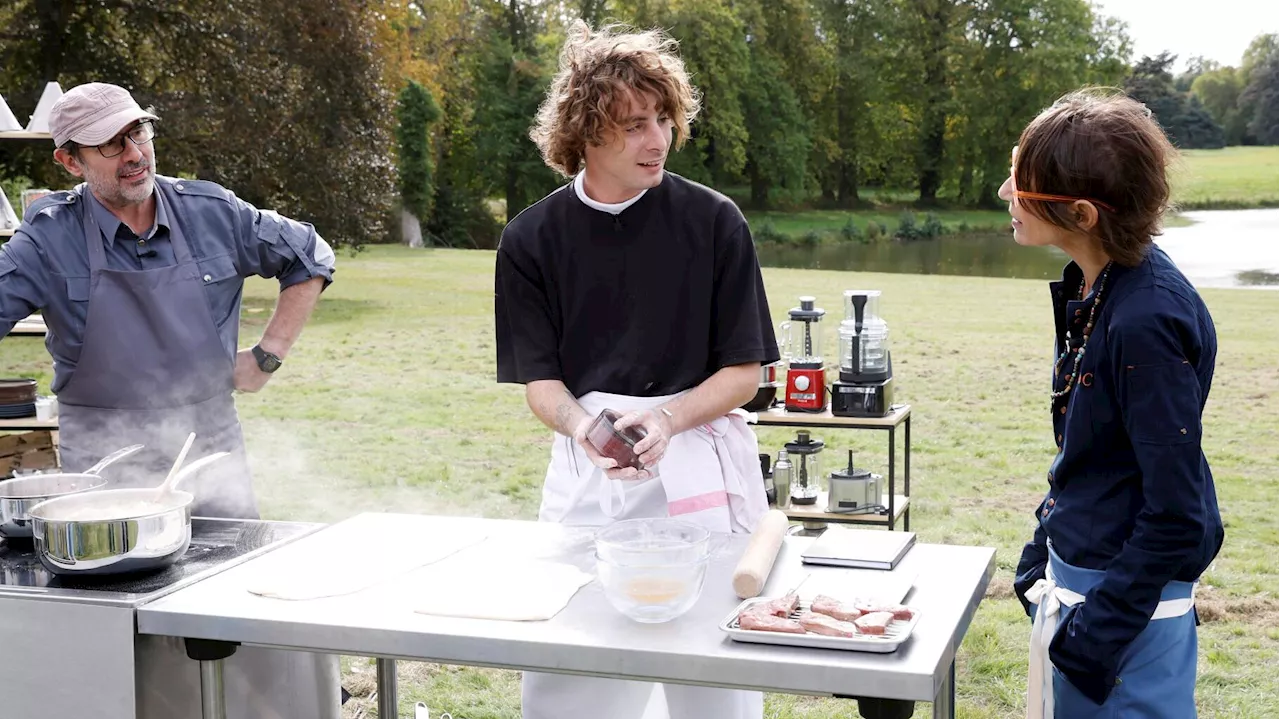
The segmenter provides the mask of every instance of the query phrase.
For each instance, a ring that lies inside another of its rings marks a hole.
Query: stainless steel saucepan
[[[121,574],[159,569],[175,563],[188,549],[191,536],[191,506],[195,498],[191,493],[174,489],[162,495],[155,488],[111,489],[50,499],[28,510],[37,557],[49,571],[56,574],[93,575]],[[228,456],[228,452],[220,452],[199,459],[184,467],[175,478],[174,485],[211,463]]]
[[[124,448],[112,453],[82,473],[53,473],[0,481],[0,536],[13,539],[28,539],[33,535],[27,514],[31,508],[49,499],[101,489],[108,482],[98,474],[109,465],[142,449],[144,445],[138,444]]]

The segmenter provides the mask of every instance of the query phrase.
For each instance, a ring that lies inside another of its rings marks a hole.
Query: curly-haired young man
[[[498,381],[525,384],[528,406],[554,433],[539,520],[594,527],[624,519],[677,517],[720,533],[751,531],[767,508],[754,435],[737,409],[755,395],[761,364],[777,361],[779,356],[754,245],[744,216],[726,196],[663,169],[669,152],[686,141],[700,102],[670,38],[657,31],[629,33],[612,26],[595,32],[578,22],[562,50],[559,69],[530,133],[548,165],[573,180],[517,215],[504,230],[496,259],[495,299]],[[762,716],[761,693],[667,684],[659,696],[648,683],[526,672],[523,689],[523,716],[529,719],[605,717],[639,719],[650,699],[664,701],[671,719],[750,719]],[[623,413],[615,427],[639,426],[647,435],[634,446],[643,468],[623,467],[597,453],[585,439],[587,427],[605,407]]]

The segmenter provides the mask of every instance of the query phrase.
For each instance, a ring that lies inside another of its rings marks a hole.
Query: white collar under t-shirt
[[[573,184],[576,195],[584,204],[597,210],[617,215],[639,200],[647,192],[647,188],[629,199],[619,203],[602,203],[589,197],[585,191],[584,184],[584,170],[575,176]]]

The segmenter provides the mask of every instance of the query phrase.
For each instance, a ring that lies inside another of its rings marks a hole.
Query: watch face
[[[282,364],[280,359],[275,355],[264,350],[259,347],[254,347],[253,352],[261,370],[268,373],[272,373],[278,369]]]

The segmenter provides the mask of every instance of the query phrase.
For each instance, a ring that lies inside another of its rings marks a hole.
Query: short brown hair
[[[622,112],[627,93],[631,91],[651,94],[657,98],[658,112],[670,116],[675,128],[674,148],[679,149],[688,137],[690,124],[699,111],[700,95],[691,85],[683,63],[676,53],[676,41],[661,31],[628,32],[626,26],[610,25],[594,32],[579,19],[572,26],[559,58],[559,69],[538,112],[529,136],[536,143],[547,165],[567,176],[575,175],[582,167],[586,143],[597,145],[606,144],[610,135],[620,129],[618,113]]]
[[[1162,233],[1162,215],[1171,208],[1168,170],[1179,155],[1146,106],[1117,91],[1088,88],[1064,96],[1030,122],[1021,135],[1013,172],[1018,190],[1096,200],[1112,208],[1098,207],[1098,221],[1091,231],[1109,257],[1121,265],[1134,266],[1141,262],[1155,237]],[[1070,204],[1019,198],[1018,202],[1036,217],[1067,230],[1079,229]]]

